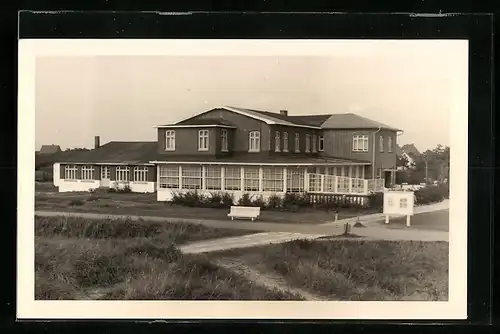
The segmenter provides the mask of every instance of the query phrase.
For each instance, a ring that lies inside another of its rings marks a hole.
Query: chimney
[[[286,110],[280,110],[280,115],[284,116],[288,116],[288,111]]]
[[[96,149],[100,147],[100,136],[95,136],[95,140],[94,149]]]

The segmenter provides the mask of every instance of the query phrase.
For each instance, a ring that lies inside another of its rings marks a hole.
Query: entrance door
[[[100,186],[103,187],[109,187],[110,185],[110,167],[108,166],[101,166],[101,175]]]
[[[384,176],[385,182],[384,187],[386,188],[390,188],[392,185],[392,175],[391,171],[384,171]]]

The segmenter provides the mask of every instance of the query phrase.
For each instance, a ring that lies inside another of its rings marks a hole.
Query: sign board
[[[414,191],[385,191],[383,197],[383,213],[386,215],[402,215],[409,216],[413,215],[414,211]]]

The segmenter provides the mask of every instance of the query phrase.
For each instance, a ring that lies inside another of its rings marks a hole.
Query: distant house
[[[280,113],[225,106],[201,112],[172,124],[156,126],[157,142],[111,142],[100,147],[97,138],[95,148],[54,164],[54,181],[61,191],[85,191],[91,188],[129,185],[132,191],[145,192],[157,192],[157,201],[169,201],[175,192],[194,191],[208,194],[215,191],[222,191],[232,194],[236,200],[243,194],[261,195],[265,198],[275,194],[281,196],[288,192],[303,193],[319,193],[366,196],[370,192],[389,187],[395,183],[397,135],[401,130],[355,114],[291,115],[284,109]]]
[[[54,154],[58,153],[62,151],[59,145],[42,145],[41,149],[38,152],[38,154],[43,155],[47,155]]]

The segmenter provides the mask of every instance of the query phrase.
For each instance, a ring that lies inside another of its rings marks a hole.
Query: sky
[[[452,73],[457,70],[450,53],[412,52],[327,56],[201,56],[154,55],[54,56],[37,56],[35,64],[35,110],[36,116],[35,143],[37,150],[43,144],[57,144],[63,148],[84,147],[92,148],[96,135],[101,136],[101,144],[111,141],[157,140],[155,125],[171,123],[188,116],[223,105],[272,111],[287,109],[290,115],[342,113],[352,112],[403,130],[403,134],[398,137],[398,145],[413,143],[421,151],[433,148],[438,144],[449,145],[449,115],[452,104]]]

